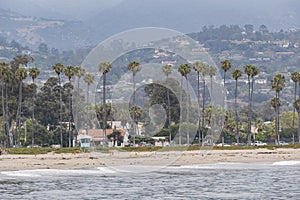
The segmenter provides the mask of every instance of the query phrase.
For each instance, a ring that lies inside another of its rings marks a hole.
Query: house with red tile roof
[[[105,135],[103,129],[94,129],[84,130],[82,129],[78,131],[78,138],[79,138],[85,135],[91,137],[91,145],[94,146],[102,145],[106,142],[108,142],[108,145],[111,146],[119,146],[127,142],[128,138],[128,134],[127,133],[124,129],[117,128],[113,129],[106,129],[106,133]],[[116,134],[113,133],[118,132],[119,132],[121,137],[122,141],[121,141],[116,138]],[[115,143],[117,142],[118,144],[117,140],[118,140],[120,145],[116,145]]]

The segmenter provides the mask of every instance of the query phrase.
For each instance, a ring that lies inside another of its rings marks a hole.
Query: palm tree
[[[171,122],[171,115],[170,100],[170,90],[171,89],[167,88],[167,92],[168,108],[168,120],[169,136],[169,142],[171,145],[171,132],[170,128]],[[168,80],[168,76],[173,72],[173,66],[171,64],[167,64],[163,66],[162,65],[162,70]]]
[[[236,126],[235,124],[236,133],[237,143],[239,143],[239,134],[238,119],[237,102],[238,86],[238,80],[242,75],[242,71],[239,69],[235,69],[231,72],[232,78],[236,79],[235,80],[235,120]]]
[[[17,79],[19,82],[19,101],[17,111],[16,117],[16,121],[17,127],[16,125],[17,131],[17,145],[21,144],[20,143],[20,121],[22,109],[22,96],[23,80],[25,80],[27,77],[27,70],[25,68],[21,67],[16,70],[15,75]]]
[[[72,116],[71,107],[72,109],[71,101],[72,103],[71,98],[71,87],[72,85],[71,80],[73,76],[74,78],[75,74],[75,68],[72,66],[68,66],[64,68],[64,73],[68,79],[70,87],[68,88],[70,88],[69,95],[69,125],[68,129],[69,135],[68,133],[69,137],[69,147],[71,147],[71,122]]]
[[[90,85],[93,84],[95,78],[93,74],[89,73],[86,73],[84,77],[84,81],[87,85],[88,86],[87,93],[87,103],[86,101],[87,109],[87,117],[86,122],[87,120],[86,124],[87,122],[86,127],[87,125],[86,130],[86,134],[88,134],[88,132],[90,121],[88,117],[89,113],[89,95]]]
[[[228,60],[224,60],[222,61],[221,62],[221,67],[224,72],[223,80],[224,82],[224,88],[225,86],[226,72],[230,69],[232,65],[230,61]]]
[[[275,133],[276,131],[277,140],[277,144],[279,144],[280,137],[279,132],[279,108],[281,104],[281,102],[279,98],[279,92],[282,91],[285,86],[285,77],[283,75],[279,74],[278,74],[274,76],[273,80],[271,80],[271,86],[274,91],[275,89],[276,94],[275,98],[271,99],[274,101],[272,102],[271,100],[271,105],[272,105],[275,110],[276,114],[276,124],[275,126],[276,128]],[[274,108],[274,106],[275,106],[277,107]]]
[[[75,146],[77,143],[77,135],[78,131],[77,126],[79,125],[78,122],[78,112],[79,100],[80,86],[81,76],[82,78],[85,74],[85,69],[80,66],[76,66],[74,69],[75,76],[77,76],[78,80],[77,82],[77,86],[75,102],[75,117],[74,121],[76,126],[75,127],[76,131],[75,138]]]
[[[30,63],[31,61],[31,64],[34,60],[31,56],[27,55],[18,55],[16,56],[15,56],[11,62],[9,63],[11,63],[11,67],[12,71],[16,71],[20,66],[27,66],[29,62]]]
[[[253,99],[254,83],[254,77],[258,75],[260,71],[259,70],[256,66],[254,66],[252,67],[251,80],[251,90],[250,105],[250,121],[249,119],[250,126],[251,128],[251,126],[252,120],[251,122],[252,116],[252,105]],[[254,138],[253,139],[255,140],[255,133],[254,136],[253,134]]]
[[[248,134],[248,146],[250,143],[251,125],[251,103],[250,105],[251,99],[251,83],[250,79],[252,72],[252,67],[253,69],[252,65],[245,65],[244,67],[244,71],[246,75],[247,73],[248,83],[248,114],[247,118],[248,116],[247,122],[248,120],[248,126],[247,130]]]
[[[133,61],[129,63],[128,66],[128,70],[132,72],[133,76],[133,102],[135,102],[135,78],[136,74],[141,70],[142,66],[140,65],[141,64],[135,61]]]
[[[103,102],[104,110],[103,108],[104,113],[103,118],[103,129],[104,137],[106,140],[106,125],[107,127],[106,120],[107,115],[106,117],[107,110],[106,105],[106,75],[110,70],[112,66],[109,62],[101,62],[98,66],[98,71],[102,73],[103,77]]]
[[[250,144],[251,130],[251,125],[252,107],[252,99],[253,93],[254,81],[254,77],[259,74],[259,69],[255,66],[249,64],[244,66],[244,71],[246,75],[247,73],[248,83],[248,144]]]
[[[34,134],[35,136],[34,131],[35,129],[34,128],[35,112],[35,103],[36,95],[36,91],[34,91],[32,102],[32,147],[34,144]],[[39,68],[33,67],[29,69],[29,76],[31,77],[33,84],[34,86],[35,84],[35,79],[39,76],[40,72]],[[26,141],[26,138],[25,139]]]
[[[226,91],[225,82],[226,76],[226,72],[230,69],[232,65],[230,61],[228,60],[224,60],[222,61],[221,62],[221,67],[224,72],[223,80],[224,88],[224,92]],[[222,146],[224,146],[224,134],[222,130]],[[224,95],[224,99],[226,97],[225,93]],[[224,105],[225,107],[225,103],[224,101]]]
[[[291,74],[291,78],[294,83],[294,102],[296,101],[297,89],[297,83],[299,83],[300,85],[300,73],[298,72],[294,72]],[[293,129],[293,137],[292,135],[293,145],[295,141],[295,135],[294,131],[295,125],[295,109],[296,109],[294,106],[293,115],[292,127]]]
[[[298,114],[298,143],[300,143],[300,98],[298,98],[293,104],[293,105],[296,110]]]
[[[135,143],[135,136],[140,134],[139,133],[138,122],[139,122],[143,113],[142,107],[134,105],[136,106],[131,106],[129,110],[129,112],[130,116],[134,123],[134,133],[138,133],[134,135],[134,145]]]
[[[58,78],[59,89],[60,99],[59,101],[60,105],[60,112],[59,110],[60,118],[60,139],[61,147],[63,147],[63,143],[62,126],[62,99],[61,82],[61,78],[60,76],[61,74],[64,70],[64,65],[60,63],[57,63],[52,67],[56,74],[57,74]]]
[[[183,96],[182,92],[183,86],[183,76],[186,80],[186,92],[188,96],[188,83],[187,76],[191,71],[191,66],[189,64],[185,63],[186,64],[181,64],[178,69],[178,71],[181,75],[182,76],[181,81],[181,85],[182,89],[180,91],[181,100],[180,101],[181,105],[180,106],[181,110],[180,117],[181,118],[180,120],[182,123],[182,102]],[[188,116],[189,118],[189,106],[187,106],[187,110],[186,121],[187,122],[189,121]],[[179,131],[179,143],[181,146],[181,131]],[[187,131],[187,141],[189,144],[189,131]],[[189,100],[187,100],[188,105],[189,104]]]
[[[260,70],[255,66],[252,67],[251,80],[251,96],[250,101],[251,99],[250,104],[250,110],[252,110],[252,101],[253,97],[254,85],[254,81],[255,83],[254,77],[258,75],[260,72]]]
[[[203,144],[204,136],[204,132],[203,134],[204,128],[204,119],[205,101],[205,89],[206,85],[204,76],[208,74],[209,68],[209,66],[208,65],[198,61],[197,60],[194,64],[193,62],[193,69],[196,71],[197,75],[197,94],[198,104],[200,108],[200,76],[201,76],[203,81],[202,96],[202,112],[200,117],[201,125],[201,129],[198,130],[199,136],[199,145],[200,143],[200,131],[201,133],[201,140]]]

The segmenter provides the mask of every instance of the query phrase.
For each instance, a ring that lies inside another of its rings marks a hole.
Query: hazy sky
[[[124,0],[0,0],[0,8],[9,9],[11,10],[27,16],[35,16],[49,18],[54,18],[82,20],[87,18],[97,13],[102,10],[118,4]]]

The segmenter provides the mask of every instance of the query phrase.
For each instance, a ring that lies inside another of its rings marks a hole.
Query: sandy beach
[[[273,162],[295,160],[300,161],[300,149],[277,148],[273,150],[263,149],[241,150],[221,150],[179,151],[157,152],[125,152],[113,151],[106,153],[95,152],[75,154],[58,154],[52,153],[36,155],[0,155],[0,171],[9,170],[45,169],[68,169],[91,168],[105,166],[124,166],[128,165],[141,166],[143,165],[148,166],[187,165],[216,163],[223,162],[246,163],[263,162],[268,163]]]

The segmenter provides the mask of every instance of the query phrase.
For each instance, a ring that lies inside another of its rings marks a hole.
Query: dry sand
[[[158,152],[126,152],[112,151],[109,153],[103,153],[97,152],[74,154],[56,154],[52,153],[36,155],[0,155],[0,171],[7,170],[47,169],[63,169],[86,168],[91,168],[103,166],[121,166],[130,165],[139,166],[143,165],[148,166],[150,165],[155,166],[180,165],[206,164],[210,163],[227,162],[250,163],[259,162],[263,162],[267,163],[272,162],[294,160],[300,161],[300,149],[289,149],[280,148],[272,150],[264,149],[242,150],[225,150],[193,151],[180,151]]]

